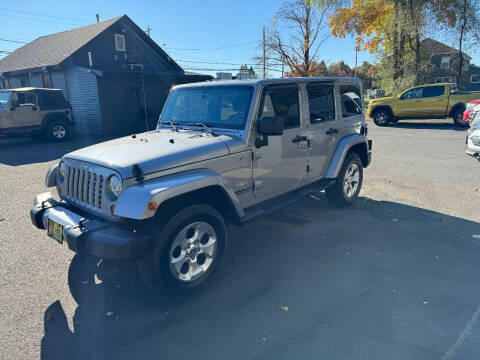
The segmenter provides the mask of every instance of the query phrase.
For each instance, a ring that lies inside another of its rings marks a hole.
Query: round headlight
[[[61,162],[58,169],[58,179],[60,183],[63,183],[66,178],[67,174],[68,167],[67,166],[65,162]]]
[[[116,175],[112,175],[109,179],[108,183],[108,187],[110,191],[110,192],[115,198],[119,198],[118,197],[122,191],[122,182],[120,178]]]

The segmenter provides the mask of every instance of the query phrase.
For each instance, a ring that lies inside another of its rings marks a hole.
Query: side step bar
[[[324,190],[335,183],[335,179],[322,179],[320,181],[310,184],[284,195],[276,197],[258,205],[255,205],[245,210],[245,216],[240,219],[240,224],[244,225],[253,221],[261,217],[272,213],[297,201],[300,200],[306,196],[318,191]]]

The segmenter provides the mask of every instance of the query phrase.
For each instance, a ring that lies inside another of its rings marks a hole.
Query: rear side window
[[[343,117],[347,117],[354,116],[362,114],[362,105],[361,92],[359,86],[355,84],[350,85],[340,85],[340,92],[342,108],[342,113]]]
[[[31,93],[18,93],[14,95],[14,102],[15,106],[35,106],[36,104],[36,98],[35,94]]]
[[[39,99],[39,104],[42,110],[50,110],[63,109],[67,107],[65,99],[63,95],[60,91],[42,91],[38,93]]]
[[[313,84],[309,84],[307,88],[309,103],[310,119],[310,123],[316,123],[335,119],[334,92],[334,88],[329,86]]]
[[[423,90],[423,97],[432,97],[443,96],[445,92],[445,87],[443,86],[431,86],[429,87],[425,87]]]
[[[298,87],[296,86],[274,86],[265,88],[263,92],[259,118],[274,116],[277,117],[282,117],[284,120],[284,128],[286,129],[300,127],[299,100],[299,96]]]

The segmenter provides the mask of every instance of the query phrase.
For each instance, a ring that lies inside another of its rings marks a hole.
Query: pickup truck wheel
[[[211,206],[205,205],[194,205],[180,211],[169,220],[159,226],[159,232],[156,237],[152,252],[138,262],[140,274],[148,285],[169,295],[180,297],[188,296],[202,290],[208,283],[221,261],[225,253],[227,235],[225,222],[221,214]]]
[[[388,123],[392,121],[392,116],[390,112],[387,110],[382,109],[378,110],[375,110],[372,115],[375,124],[379,126],[384,126],[388,124]]]
[[[357,199],[362,186],[363,178],[363,165],[361,160],[357,154],[351,153],[344,162],[335,183],[330,187],[325,190],[327,199],[334,205],[338,207],[347,207],[352,205]]]
[[[468,126],[468,123],[465,123],[463,120],[463,114],[465,112],[460,109],[456,111],[455,112],[452,117],[453,117],[454,124],[458,125],[456,126],[464,127]]]

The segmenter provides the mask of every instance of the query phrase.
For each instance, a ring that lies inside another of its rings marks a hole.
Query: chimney
[[[96,17],[97,23],[99,23],[100,17],[100,16],[97,12]]]

